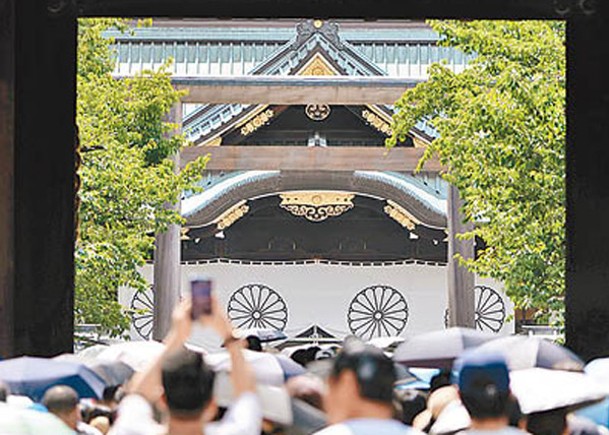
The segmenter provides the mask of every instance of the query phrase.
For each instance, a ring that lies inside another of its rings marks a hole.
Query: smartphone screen
[[[194,278],[190,280],[191,288],[191,296],[192,306],[191,315],[192,319],[196,319],[202,316],[211,314],[212,310],[211,301],[212,281],[207,278]]]

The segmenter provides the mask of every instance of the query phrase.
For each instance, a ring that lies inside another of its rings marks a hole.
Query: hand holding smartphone
[[[192,304],[191,313],[191,317],[194,321],[202,316],[211,315],[212,313],[212,302],[211,297],[213,282],[209,277],[203,276],[194,276],[190,279],[191,293],[191,300]]]

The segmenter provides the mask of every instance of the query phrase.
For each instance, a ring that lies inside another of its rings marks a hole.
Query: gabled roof
[[[339,37],[338,24],[331,22],[325,22],[314,20],[307,20],[298,24],[294,38],[289,43],[251,71],[251,75],[333,75],[356,76],[382,76],[388,74]],[[259,106],[235,104],[203,105],[187,115],[184,120],[184,130],[190,140],[199,144],[212,141],[224,133],[240,125],[262,111],[267,106]],[[417,132],[420,137],[427,139],[431,137],[428,127],[422,123]],[[386,121],[390,120],[392,108],[376,109]]]
[[[176,76],[241,75],[255,75],[260,74],[283,75],[296,74],[315,53],[320,54],[337,69],[340,75],[383,75],[425,80],[429,64],[442,60],[455,71],[463,69],[471,57],[453,48],[437,46],[438,35],[423,22],[395,23],[340,22],[281,20],[266,22],[257,20],[207,21],[193,21],[157,20],[152,28],[137,28],[130,34],[107,32],[116,39],[117,63],[115,74],[124,76],[134,74],[144,69],[157,68],[171,57],[174,61],[170,69]],[[198,143],[205,143],[236,119],[255,115],[256,106],[233,104],[229,105],[190,107],[185,108],[184,128],[189,138]],[[421,122],[416,129],[423,139],[431,139],[436,133],[428,126]],[[392,113],[392,107],[376,108],[384,111],[387,121]]]

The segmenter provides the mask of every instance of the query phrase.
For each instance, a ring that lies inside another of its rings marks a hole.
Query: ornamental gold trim
[[[300,71],[297,72],[297,75],[308,76],[321,76],[338,75],[338,73],[331,65],[323,56],[319,54],[315,54],[303,67]]]
[[[382,119],[381,117],[374,113],[370,110],[364,109],[361,114],[365,121],[379,131],[383,133],[388,136],[392,136],[392,130],[389,124]]]
[[[250,209],[245,200],[238,203],[223,213],[220,217],[215,220],[217,230],[222,230],[226,229],[232,225],[238,220],[244,216],[248,213]]]
[[[275,112],[271,109],[268,109],[263,112],[257,115],[243,126],[240,131],[242,136],[246,136],[252,133],[270,121],[271,118],[275,116]]]
[[[327,191],[300,191],[280,194],[281,201],[280,207],[286,210],[295,216],[299,217],[303,217],[312,222],[321,222],[331,217],[340,216],[354,207],[352,200],[355,196],[355,194],[345,192]]]
[[[412,136],[413,142],[415,148],[424,148],[428,146],[429,144],[429,142],[428,142],[423,139],[416,136]]]
[[[384,208],[385,213],[390,217],[400,224],[402,227],[406,228],[410,231],[414,230],[416,225],[421,223],[415,217],[400,205],[390,200],[387,200],[387,204]]]
[[[210,139],[201,145],[204,146],[218,146],[222,145],[222,140],[223,140],[222,136],[217,136],[217,137]]]

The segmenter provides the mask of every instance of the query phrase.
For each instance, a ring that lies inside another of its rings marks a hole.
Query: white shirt
[[[458,435],[527,435],[528,433],[514,427],[507,426],[500,429],[492,430],[479,430],[469,429],[458,433]]]
[[[423,435],[423,433],[404,424],[396,420],[390,419],[362,418],[358,418],[345,421],[341,423],[331,425],[315,433],[314,435],[401,435]]]
[[[260,401],[254,393],[244,393],[236,399],[227,411],[221,421],[206,424],[204,429],[206,435],[261,435],[262,413]],[[166,427],[156,422],[153,416],[152,406],[142,397],[138,395],[129,395],[122,400],[118,409],[118,417],[108,435],[167,435]]]

